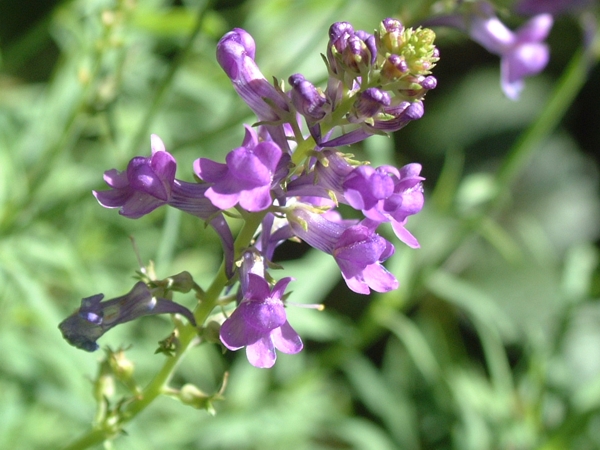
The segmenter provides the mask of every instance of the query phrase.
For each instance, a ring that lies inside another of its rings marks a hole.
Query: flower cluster
[[[424,95],[438,83],[430,73],[439,58],[432,30],[405,28],[397,19],[385,19],[374,34],[354,29],[349,23],[339,22],[331,25],[325,59],[329,76],[325,89],[317,88],[301,74],[291,74],[287,92],[282,82],[269,83],[255,62],[256,48],[252,35],[241,29],[234,29],[220,40],[217,47],[217,59],[239,95],[258,117],[259,127],[247,127],[241,146],[230,151],[221,162],[199,157],[192,166],[199,183],[186,183],[175,178],[176,161],[157,136],[152,135],[152,156],[133,158],[124,172],[106,171],[105,180],[112,190],[93,193],[102,206],[116,208],[126,217],[138,218],[163,205],[170,205],[201,218],[215,228],[223,243],[227,278],[239,281],[235,309],[220,327],[220,341],[231,351],[245,347],[250,363],[258,367],[272,367],[276,358],[275,348],[284,353],[298,353],[302,348],[302,340],[287,321],[284,305],[285,289],[292,279],[288,276],[272,285],[268,269],[276,247],[288,239],[300,239],[315,248],[333,256],[348,287],[356,293],[387,292],[398,288],[398,280],[382,265],[395,251],[394,245],[376,232],[381,224],[389,223],[398,239],[413,248],[419,247],[418,241],[406,228],[407,219],[420,211],[423,205],[421,166],[413,163],[400,168],[389,166],[373,167],[340,152],[336,147],[356,143],[372,135],[396,131],[422,116]],[[251,241],[236,244],[222,213],[234,207],[242,219],[254,216],[258,225]],[[101,330],[85,335],[78,321],[76,339],[69,338],[76,346],[93,348]],[[344,219],[337,207],[341,204],[354,208],[362,218]],[[129,312],[119,321],[131,320]]]

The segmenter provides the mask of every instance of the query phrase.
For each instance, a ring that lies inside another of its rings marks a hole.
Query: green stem
[[[590,54],[580,50],[573,57],[540,115],[527,131],[520,137],[510,152],[496,177],[498,190],[496,195],[481,214],[466,221],[452,237],[452,244],[446,245],[447,251],[439,254],[438,258],[434,261],[428,261],[428,267],[441,267],[472,234],[472,230],[480,230],[489,218],[489,214],[497,212],[515,180],[520,174],[541,142],[550,134],[562,118],[586,81],[590,63],[598,60],[597,54],[591,62]],[[361,349],[366,348],[382,336],[385,332],[373,311],[379,307],[385,296],[381,296],[371,305],[371,311],[365,315],[358,327],[355,348]],[[325,353],[323,358],[324,364],[331,366],[338,365],[340,360],[337,355],[345,355],[340,346],[335,346]],[[407,308],[411,303],[404,303],[402,307]]]
[[[68,446],[63,448],[66,450],[72,450],[85,449],[101,443],[105,440],[106,434],[105,430],[99,429],[94,429],[76,441],[72,443]]]
[[[585,83],[589,69],[590,55],[581,48],[573,57],[558,83],[552,95],[537,119],[527,131],[521,135],[504,161],[497,175],[496,180],[499,190],[491,205],[492,210],[498,208],[514,181],[522,172],[530,160],[534,152],[548,135],[554,130],[566,112]]]
[[[151,381],[143,390],[140,395],[127,404],[122,410],[119,425],[122,426],[134,418],[145,409],[160,395],[164,392],[176,369],[186,353],[195,343],[197,335],[197,329],[189,324],[180,330],[179,341],[179,350],[174,356],[167,358],[159,371]],[[198,324],[204,324],[215,307],[224,288],[228,281],[225,271],[225,262],[220,268],[214,280],[194,312],[195,319]],[[262,213],[249,214],[246,218],[244,225],[237,237],[234,246],[237,256],[250,244],[266,212]],[[112,437],[115,433],[114,429],[104,429],[100,428],[92,430],[70,445],[64,450],[81,450],[100,443]]]
[[[583,49],[574,54],[574,55],[539,116],[536,120],[519,138],[505,159],[496,176],[497,191],[485,209],[478,215],[465,220],[460,228],[452,237],[453,243],[446,246],[449,251],[439,254],[438,260],[429,262],[433,266],[442,266],[443,262],[448,260],[473,231],[479,232],[491,215],[498,212],[503,205],[515,180],[522,172],[530,160],[534,152],[555,128],[565,114],[586,81],[591,64],[598,62],[598,55],[593,55]]]

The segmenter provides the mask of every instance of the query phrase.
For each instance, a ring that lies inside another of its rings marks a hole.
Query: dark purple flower
[[[354,30],[351,24],[347,22],[336,22],[330,26],[329,33],[329,43],[327,49],[327,56],[330,63],[331,67],[335,74],[340,74],[343,70],[343,68],[337,65],[332,52],[341,53],[346,49],[348,38],[354,34]]]
[[[413,121],[422,118],[424,114],[424,106],[422,100],[418,100],[413,102],[403,101],[397,104],[393,104],[388,107],[383,108],[383,112],[392,118],[375,120],[372,126],[373,129],[386,132],[392,132],[397,131],[404,127]]]
[[[254,273],[249,273],[247,285],[241,302],[231,315],[222,325],[220,331],[220,337],[224,346],[233,351],[246,347],[246,352],[249,362],[256,367],[263,368],[271,368],[277,359],[275,349],[288,354],[295,354],[302,350],[303,344],[300,337],[291,326],[287,320],[282,298],[288,284],[292,279],[288,277],[278,281],[272,289],[264,278]]]
[[[76,312],[60,323],[59,327],[65,339],[73,346],[90,352],[98,349],[97,339],[114,326],[148,315],[162,314],[167,313],[184,315],[194,326],[196,325],[194,317],[190,310],[170,300],[154,297],[146,284],[140,281],[132,289],[129,293],[123,296],[100,303],[105,295],[99,294],[82,299],[81,306]]]
[[[310,245],[333,256],[341,270],[342,275],[349,288],[355,292],[362,294],[369,294],[371,289],[380,292],[387,292],[398,288],[398,280],[380,264],[395,252],[392,244],[374,232],[374,228],[359,224],[349,226],[345,223],[340,223],[327,220],[320,214],[313,213],[299,206],[288,213],[288,219],[295,234]]]
[[[317,90],[313,84],[306,80],[304,76],[300,74],[293,74],[288,80],[292,88],[291,93],[292,102],[299,113],[311,122],[317,121],[324,117],[326,113],[323,108],[326,101],[325,96]]]
[[[226,164],[218,163],[205,158],[200,158],[194,162],[194,172],[203,180],[210,184],[205,195],[218,208],[224,210],[228,209],[239,203],[240,207],[251,212],[266,210],[272,204],[271,189],[282,156],[282,152],[278,145],[273,142],[261,142],[257,143],[246,135],[245,146],[234,149],[226,157]]]
[[[402,101],[383,108],[380,115],[376,116],[372,119],[372,123],[363,122],[360,128],[351,131],[329,140],[320,143],[320,147],[335,147],[354,144],[366,139],[374,134],[388,133],[397,131],[408,125],[412,121],[420,119],[424,114],[424,106],[422,100],[417,100],[413,102]]]
[[[388,92],[378,88],[369,88],[359,94],[358,98],[355,102],[351,111],[348,117],[348,120],[353,123],[360,123],[372,118],[379,113],[386,107],[389,107],[391,103],[391,98]]]
[[[360,30],[355,32],[351,24],[347,22],[337,22],[330,27],[329,34],[330,39],[327,50],[327,57],[329,65],[334,74],[341,76],[346,72],[350,72],[354,74],[353,76],[359,75],[361,71],[375,64],[377,56],[377,49],[375,37],[367,32]]]

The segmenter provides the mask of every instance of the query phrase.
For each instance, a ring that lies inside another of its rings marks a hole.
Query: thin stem
[[[174,80],[176,74],[187,57],[193,46],[194,42],[200,33],[207,12],[211,4],[211,0],[208,0],[204,6],[199,11],[195,25],[184,46],[170,66],[167,73],[156,90],[150,106],[147,110],[135,136],[131,142],[131,152],[128,154],[135,154],[139,148],[147,138],[148,130],[166,95]]]
[[[581,48],[571,60],[567,69],[559,80],[551,97],[541,112],[539,117],[527,131],[522,134],[504,161],[496,177],[499,190],[491,205],[492,210],[498,208],[499,204],[507,193],[515,179],[519,176],[530,160],[534,152],[558,124],[572,103],[586,81],[589,68],[589,54]]]
[[[79,439],[63,449],[64,450],[75,450],[88,448],[101,443],[105,440],[106,434],[104,430],[100,429],[94,429]]]
[[[119,427],[129,422],[150,405],[158,396],[164,392],[176,369],[186,353],[196,341],[197,329],[189,324],[180,329],[179,342],[179,349],[175,355],[166,359],[160,370],[138,396],[125,406],[121,412]],[[198,324],[204,324],[217,304],[221,293],[228,281],[225,270],[225,263],[222,264],[213,282],[207,290],[203,300],[199,304],[194,312],[195,319]],[[247,215],[244,226],[237,237],[234,245],[237,255],[250,244],[266,212]],[[99,428],[92,430],[69,446],[64,450],[81,450],[100,443],[112,436],[116,430]]]
[[[565,114],[586,81],[591,62],[596,63],[599,57],[595,54],[592,59],[589,52],[580,49],[573,57],[557,84],[553,92],[536,121],[523,133],[514,145],[505,159],[496,176],[496,183],[497,189],[495,195],[480,214],[467,220],[453,236],[453,244],[447,246],[448,252],[439,255],[437,262],[431,261],[432,265],[441,266],[460,246],[471,233],[480,229],[490,215],[499,212],[515,180],[522,172],[530,160],[534,152],[555,128]]]
[[[580,50],[573,57],[539,117],[519,139],[510,152],[496,177],[499,189],[486,210],[479,215],[466,221],[451,238],[453,242],[446,247],[448,251],[440,254],[437,260],[428,262],[429,267],[441,267],[472,234],[472,230],[480,230],[485,224],[490,214],[497,212],[500,208],[514,181],[521,173],[531,158],[532,154],[553,130],[560,121],[583,86],[586,80],[590,62],[590,54]],[[377,301],[373,302],[369,313],[365,314],[363,319],[358,326],[358,336],[356,340],[355,348],[359,349],[367,347],[380,337],[386,332],[377,321],[377,316],[373,311],[380,306],[383,296],[379,296]],[[328,365],[334,366],[340,363],[340,359],[345,353],[340,350],[341,346],[331,347],[324,355],[323,361]],[[410,303],[404,303],[403,308],[407,307]],[[594,62],[598,59],[596,55]]]

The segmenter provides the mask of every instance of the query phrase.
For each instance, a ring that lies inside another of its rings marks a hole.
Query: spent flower
[[[128,294],[103,302],[103,293],[82,299],[80,308],[60,323],[59,327],[65,339],[73,346],[88,351],[93,351],[98,349],[97,339],[112,328],[120,324],[131,321],[143,316],[159,314],[180,314],[184,316],[195,326],[195,319],[190,310],[183,306],[170,300],[155,297],[145,283],[140,281],[132,289]]]

